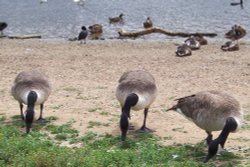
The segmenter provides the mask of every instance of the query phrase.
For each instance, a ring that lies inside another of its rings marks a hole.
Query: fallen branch
[[[13,39],[24,39],[37,38],[41,38],[41,35],[16,35],[12,36],[8,36],[8,38]]]
[[[4,38],[8,36],[5,35],[0,35],[0,38]]]
[[[117,32],[120,36],[121,37],[131,37],[135,38],[140,36],[145,35],[152,33],[159,33],[164,34],[169,36],[173,36],[188,37],[192,35],[199,35],[213,37],[217,36],[217,34],[215,33],[193,33],[177,32],[171,32],[164,30],[160,28],[158,28],[152,27],[154,28],[149,28],[144,30],[133,32],[125,32],[121,30]]]

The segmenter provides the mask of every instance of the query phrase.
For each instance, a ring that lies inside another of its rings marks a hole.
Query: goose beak
[[[26,123],[26,133],[28,134],[30,131],[31,127],[31,123],[27,122]]]
[[[174,106],[166,110],[166,112],[172,110],[176,110],[176,106]]]

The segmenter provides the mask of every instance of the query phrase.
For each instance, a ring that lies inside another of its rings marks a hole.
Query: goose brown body
[[[221,92],[215,91],[204,91],[193,95],[178,99],[178,102],[176,106],[175,106],[177,111],[179,111],[185,116],[189,119],[190,119],[200,128],[210,132],[222,130],[228,117],[232,117],[236,119],[238,123],[240,126],[243,120],[243,112],[242,112],[240,104],[236,99],[229,95]]]
[[[221,50],[226,51],[235,51],[239,50],[239,46],[238,42],[233,41],[229,41],[227,42],[221,46]]]
[[[200,42],[196,40],[194,36],[192,36],[190,37],[183,42],[187,45],[187,46],[191,48],[191,50],[195,50],[200,49]]]
[[[181,113],[190,120],[194,122],[200,128],[205,130],[208,135],[206,139],[208,146],[208,153],[204,161],[205,163],[209,161],[212,157],[216,155],[217,151],[218,151],[219,145],[223,148],[226,141],[228,137],[229,133],[236,131],[242,125],[243,121],[243,112],[240,103],[233,97],[225,93],[217,91],[204,91],[192,95],[177,99],[177,104],[167,110],[174,110]],[[214,131],[219,131],[221,130],[220,134],[217,138],[213,140],[213,136],[211,132]]]
[[[137,104],[131,108],[134,110],[140,110],[146,108],[147,108],[152,104],[155,99],[157,94],[157,90],[154,77],[149,73],[145,71],[140,70],[134,71],[125,72],[121,77],[119,80],[119,84],[116,91],[116,96],[118,100],[121,104],[123,107],[127,96],[132,93],[134,93],[138,95],[139,96],[139,100]]]
[[[36,70],[31,70],[33,71],[24,71],[18,74],[14,81],[14,83],[12,87],[11,92],[13,96],[18,102],[22,103],[27,104],[27,98],[28,92],[32,90],[37,92],[38,94],[38,99],[36,102],[36,106],[45,102],[49,96],[51,92],[51,87],[49,82],[48,81],[48,77],[42,73]]]
[[[192,50],[189,48],[191,47],[189,47],[185,44],[181,44],[183,45],[178,46],[175,53],[176,53],[176,56],[181,57],[187,56],[191,56],[192,54]]]

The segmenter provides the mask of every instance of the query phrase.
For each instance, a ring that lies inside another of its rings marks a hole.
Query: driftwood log
[[[192,35],[201,35],[203,36],[214,37],[218,35],[215,33],[193,33],[177,32],[171,32],[160,28],[152,27],[154,28],[149,28],[144,30],[132,32],[127,32],[120,30],[118,32],[119,36],[122,37],[130,37],[134,38],[145,35],[153,33],[159,33],[164,34],[169,36],[173,36],[188,37]]]
[[[16,35],[12,36],[8,36],[8,38],[13,39],[25,39],[38,38],[42,38],[41,35]]]

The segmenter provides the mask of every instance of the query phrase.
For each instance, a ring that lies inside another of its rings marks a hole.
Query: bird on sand
[[[78,40],[80,41],[80,44],[82,44],[82,40],[84,40],[84,44],[86,44],[86,39],[88,35],[88,31],[86,27],[84,26],[82,26],[81,29],[82,29],[78,36]]]
[[[153,23],[150,17],[147,17],[146,21],[143,23],[144,28],[149,28],[153,27]]]
[[[243,122],[243,116],[244,114],[240,102],[230,95],[226,93],[212,90],[213,91],[202,91],[191,95],[176,99],[177,104],[166,111],[173,110],[185,116],[188,119],[195,123],[198,127],[206,131],[207,135],[206,139],[208,147],[208,153],[204,160],[204,163],[208,162],[211,158],[215,156],[218,151],[219,145],[223,148],[228,137],[231,132],[234,132],[240,128]],[[221,131],[218,137],[213,139],[212,131]]]
[[[0,22],[0,28],[1,34],[0,35],[3,35],[3,30],[9,25],[5,22]]]
[[[51,86],[47,76],[43,73],[41,71],[35,70],[32,70],[28,71],[23,71],[18,74],[15,79],[13,85],[11,89],[11,93],[14,98],[18,101],[20,109],[21,114],[21,118],[25,121],[26,127],[26,133],[29,133],[33,122],[35,118],[35,107],[36,105],[40,105],[40,114],[38,120],[44,122],[43,113],[44,104],[45,102],[48,98],[51,92]],[[27,104],[27,108],[25,113],[23,113],[23,104]]]
[[[128,129],[129,129],[129,119],[131,118],[130,111],[132,110],[137,111],[143,109],[144,109],[144,119],[142,127],[141,126],[140,131],[147,132],[151,132],[155,131],[146,127],[146,121],[148,113],[150,106],[154,101],[157,95],[157,89],[154,77],[148,72],[143,70],[134,70],[132,71],[128,71],[122,74],[122,76],[120,77],[118,85],[116,91],[116,97],[119,102],[120,102],[122,111],[120,119],[120,121],[121,137],[123,142],[126,138]]]
[[[230,30],[226,33],[225,34],[225,38],[232,40],[236,40],[238,43],[238,40],[242,38],[247,34],[246,30],[242,27],[238,25],[233,25],[235,26],[232,26],[231,30]]]

